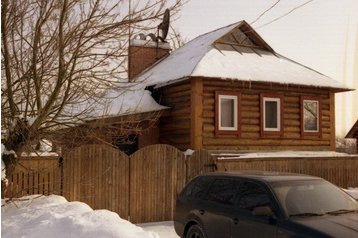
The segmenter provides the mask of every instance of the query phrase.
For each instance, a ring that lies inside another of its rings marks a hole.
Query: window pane
[[[263,187],[257,184],[249,182],[245,182],[241,187],[240,185],[239,194],[239,198],[238,207],[244,209],[252,211],[254,208],[262,206],[269,206],[272,208],[270,200],[267,193],[266,192]]]
[[[278,128],[278,119],[277,102],[275,101],[265,101],[265,128]]]
[[[187,187],[186,191],[184,192],[186,196],[191,198],[198,199],[203,198],[205,194],[208,187],[212,180],[209,179],[204,177],[199,177],[192,181]]]
[[[207,189],[212,180],[205,177],[199,177],[192,181],[187,187],[185,193],[184,191],[185,195],[186,196],[190,198],[199,199],[203,197],[204,196]]]
[[[318,131],[318,102],[316,101],[308,101],[304,100],[303,103],[303,110],[304,110],[303,114],[304,120],[304,130],[307,131]]]
[[[221,127],[233,127],[235,126],[234,121],[234,108],[235,102],[234,104],[234,99],[230,99],[222,98],[220,104],[221,102]]]
[[[237,184],[238,183],[233,180],[223,179],[219,179],[214,181],[214,182],[210,188],[208,196],[208,199],[215,202],[228,205],[233,205],[234,203],[235,196],[237,192]]]

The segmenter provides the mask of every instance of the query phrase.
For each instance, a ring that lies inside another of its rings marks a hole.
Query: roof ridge
[[[224,33],[216,39],[211,42],[207,45],[213,48],[213,46],[212,45],[219,39],[226,34],[231,31],[235,28],[242,24],[242,23],[246,21],[242,20],[241,20],[239,21],[217,29],[204,34],[198,36],[192,40],[187,43],[187,44],[199,38],[204,36],[215,32],[221,30],[225,28],[229,28],[229,30]],[[197,68],[200,63],[201,59],[205,56],[205,54],[201,56],[199,61],[198,61],[199,63],[194,66],[190,73],[191,76]]]

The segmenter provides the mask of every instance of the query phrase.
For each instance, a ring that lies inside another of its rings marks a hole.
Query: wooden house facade
[[[170,107],[170,112],[161,116],[159,126],[159,142],[170,144],[182,150],[191,149],[198,149],[234,151],[277,151],[284,150],[335,151],[335,110],[334,93],[350,90],[332,79],[276,53],[244,20],[198,37],[177,50],[161,58],[162,53],[154,60],[152,65],[137,76],[132,80],[144,82],[158,103]],[[154,52],[158,50],[158,46],[152,48]]]

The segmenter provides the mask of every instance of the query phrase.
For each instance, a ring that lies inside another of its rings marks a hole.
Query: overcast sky
[[[265,24],[289,12],[294,8],[309,1],[307,0],[281,0],[279,3],[252,25],[268,44],[277,52],[301,63],[346,84],[347,86],[358,89],[358,0],[314,0],[276,21],[265,26]],[[174,24],[185,40],[189,41],[197,36],[241,20],[246,20],[249,24],[258,18],[263,12],[275,4],[278,0],[191,0],[184,7],[178,19]],[[341,94],[336,99],[336,124],[338,136],[344,136],[358,117],[358,92]]]

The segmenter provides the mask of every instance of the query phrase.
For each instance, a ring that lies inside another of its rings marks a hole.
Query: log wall
[[[160,92],[162,100],[159,102],[163,105],[171,107],[171,112],[161,117],[159,126],[160,130],[160,143],[169,144],[175,146],[181,150],[185,150],[189,148],[191,143],[190,139],[191,123],[191,86],[189,80],[183,82],[160,89]]]
[[[245,82],[237,82],[212,79],[205,79],[203,82],[203,135],[202,133],[203,148],[210,150],[260,151],[281,150],[334,150],[334,94],[327,91],[317,89],[301,88],[293,88],[289,86],[268,84],[257,84]],[[232,91],[241,92],[240,109],[241,116],[240,125],[241,129],[240,136],[234,135],[215,135],[215,91]],[[261,132],[260,103],[260,93],[279,95],[283,97],[283,132],[280,136],[274,135],[267,135],[263,136]],[[302,136],[301,129],[301,120],[300,103],[301,97],[314,97],[319,99],[321,103],[322,121],[321,125],[322,131],[321,136],[314,135],[310,136]]]

